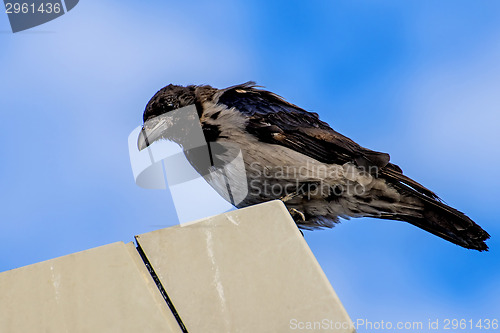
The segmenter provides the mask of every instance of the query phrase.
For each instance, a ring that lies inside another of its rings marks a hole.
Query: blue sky
[[[489,254],[467,251],[404,223],[359,219],[347,221],[331,230],[304,233],[305,237],[351,317],[379,321],[424,321],[449,318],[463,319],[500,318],[500,236],[496,209],[500,203],[499,152],[500,126],[500,3],[495,1],[327,1],[178,2],[86,1],[61,18],[28,31],[12,35],[6,15],[0,15],[0,130],[1,136],[0,191],[0,272],[116,241],[131,241],[133,236],[175,223],[172,202],[168,192],[142,189],[134,184],[127,149],[127,135],[141,123],[144,106],[152,95],[165,84],[210,84],[220,88],[252,79],[305,109],[318,112],[332,127],[367,147],[387,153],[409,175],[437,192],[446,202],[467,213],[492,235]]]

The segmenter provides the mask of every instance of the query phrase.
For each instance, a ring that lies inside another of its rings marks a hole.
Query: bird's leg
[[[302,182],[298,188],[293,192],[287,194],[278,199],[285,203],[290,200],[298,196],[300,196],[309,195],[310,191],[316,191],[317,187],[319,186],[317,182]]]
[[[284,203],[285,203],[290,200],[299,195],[299,193],[297,192],[292,192],[294,193],[289,193],[285,195],[278,199],[280,200]]]
[[[294,208],[288,208],[288,210],[290,214],[294,219],[295,220],[298,215],[302,221],[305,222],[306,222],[306,219],[304,213]]]
[[[288,210],[295,222],[296,218],[296,215],[299,215],[302,221],[305,222],[305,214],[300,211],[294,208],[288,208]],[[302,236],[304,237],[304,234],[300,228],[298,228],[298,229]],[[298,225],[296,226],[298,227]]]

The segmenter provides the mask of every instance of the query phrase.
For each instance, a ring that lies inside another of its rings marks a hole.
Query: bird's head
[[[170,84],[157,92],[148,102],[143,115],[143,120],[145,124],[150,119],[166,113],[195,103],[195,92],[196,86],[191,85],[186,87],[177,85]]]
[[[138,138],[138,149],[143,150],[155,141],[162,139],[172,140],[179,143],[182,138],[189,134],[191,126],[188,121],[180,121],[178,113],[172,111],[194,104],[196,100],[195,91],[197,86],[187,86],[187,87],[170,84],[157,92],[148,102],[143,115],[143,119],[144,123],[143,128]]]

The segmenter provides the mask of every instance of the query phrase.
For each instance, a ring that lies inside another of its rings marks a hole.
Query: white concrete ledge
[[[179,326],[160,295],[156,286],[132,243],[126,244],[119,242],[54,259],[5,272],[0,274],[0,333],[14,333],[49,332],[53,333],[82,332],[107,332],[126,333],[149,332],[153,333],[164,332],[180,332]]]
[[[168,332],[212,333],[237,332],[260,333],[328,331],[333,332],[353,332],[350,319],[302,236],[281,201],[274,201],[205,219],[186,225],[172,227],[137,236],[137,242],[145,258],[141,259],[139,253],[132,244],[115,243],[9,271],[0,274],[0,332],[121,332]],[[310,325],[327,324],[342,325],[345,329],[309,329]],[[166,298],[174,305],[169,307]],[[184,329],[177,322],[182,321]],[[167,295],[161,294],[163,288]]]

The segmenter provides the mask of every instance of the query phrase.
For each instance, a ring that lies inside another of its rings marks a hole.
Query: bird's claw
[[[295,217],[299,216],[302,221],[305,222],[306,222],[306,218],[303,212],[300,211],[294,208],[288,208],[288,210],[291,216],[295,219]]]
[[[292,192],[294,193],[288,193],[288,194],[284,196],[279,199],[280,200],[284,203],[285,203],[290,200],[297,196],[299,194],[296,192]]]

